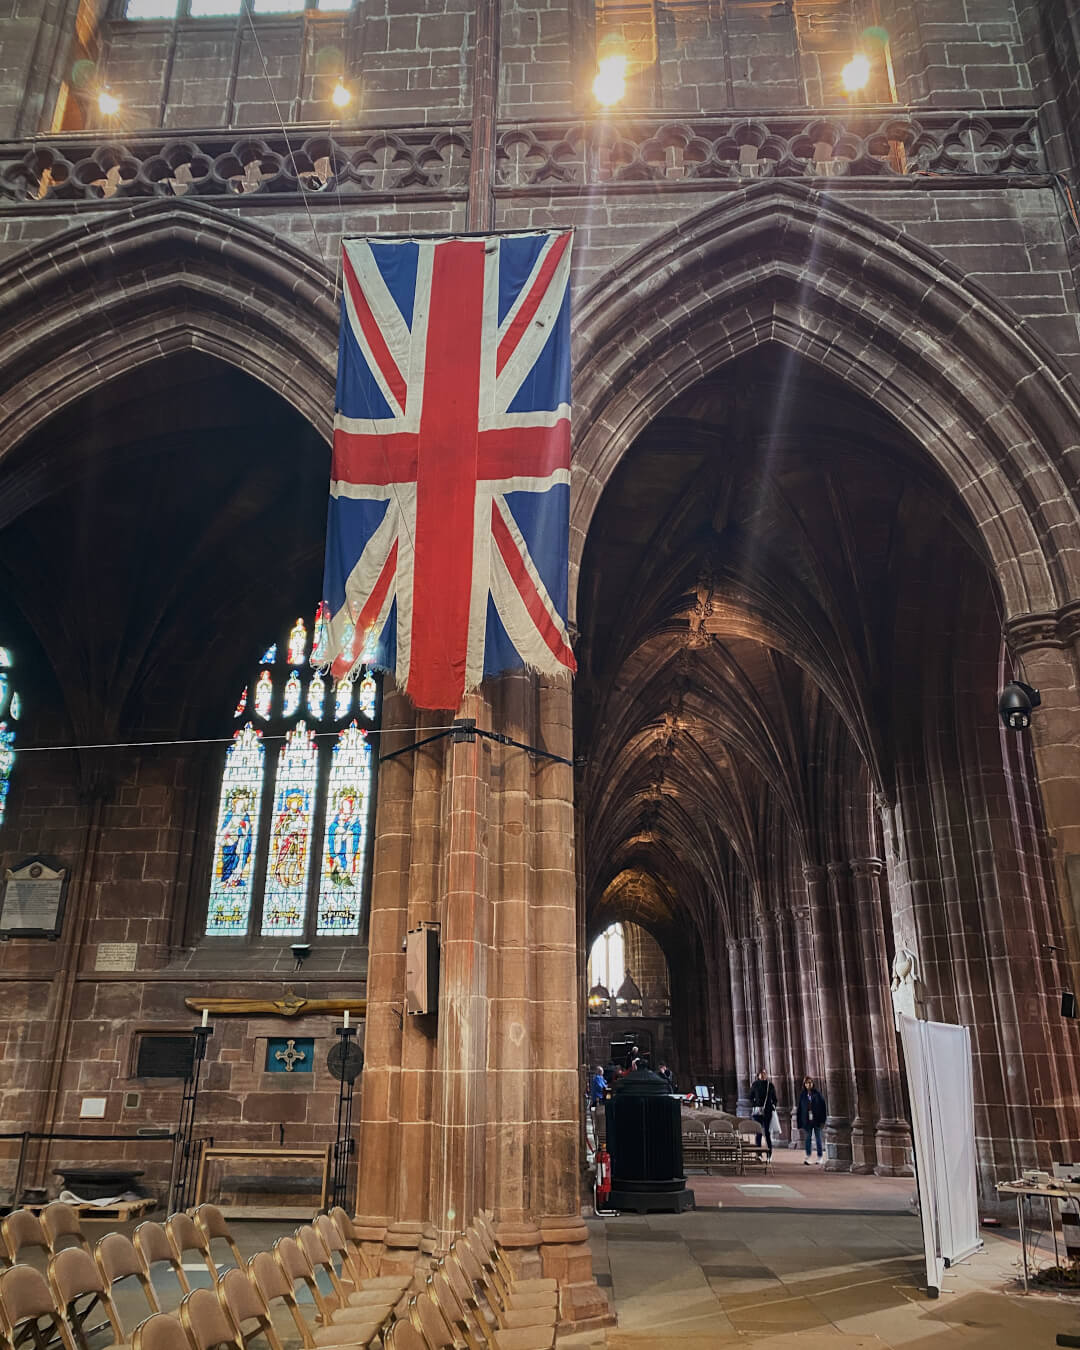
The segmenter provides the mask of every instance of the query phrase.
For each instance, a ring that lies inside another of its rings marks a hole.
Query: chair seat
[[[358,1324],[379,1317],[385,1316],[395,1305],[398,1299],[388,1297],[379,1301],[364,1305],[350,1305],[339,1308],[332,1314],[331,1325],[347,1325]]]
[[[403,1290],[411,1284],[413,1276],[409,1275],[393,1275],[364,1278],[360,1284],[361,1291],[373,1289],[399,1289]]]
[[[554,1345],[555,1326],[544,1327],[510,1328],[497,1330],[492,1333],[492,1338],[498,1350],[551,1350]]]
[[[344,1323],[334,1327],[321,1328],[313,1332],[315,1345],[319,1347],[348,1346],[366,1345],[376,1334],[383,1323],[384,1318],[363,1323]]]
[[[404,1291],[391,1289],[378,1289],[374,1290],[361,1290],[348,1295],[347,1308],[360,1308],[371,1307],[380,1305],[391,1306],[396,1303]]]
[[[534,1278],[530,1279],[513,1279],[511,1283],[511,1293],[535,1293],[544,1292],[557,1294],[558,1286],[557,1281],[552,1278]]]
[[[501,1320],[507,1329],[526,1327],[554,1327],[556,1318],[556,1311],[554,1307],[520,1307],[512,1306],[502,1311]]]

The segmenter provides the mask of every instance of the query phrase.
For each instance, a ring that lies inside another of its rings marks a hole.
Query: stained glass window
[[[15,734],[14,729],[9,729],[6,722],[0,722],[0,824],[3,821],[10,784],[11,773],[14,766],[15,756],[14,746]]]
[[[301,617],[281,633],[281,641],[266,648],[249,684],[241,692],[234,714],[239,726],[226,753],[220,792],[205,933],[211,937],[260,935],[269,938],[356,937],[365,921],[365,891],[377,759],[369,734],[378,727],[379,687],[375,676],[359,669],[336,681],[319,657],[329,648],[328,614],[321,604],[311,624]],[[9,716],[17,715],[17,702],[8,680]],[[333,717],[338,731],[318,730]]]
[[[304,926],[318,760],[314,736],[302,720],[286,738],[279,757],[267,871],[262,929],[263,935],[286,936],[302,934]]]
[[[10,715],[13,720],[18,720],[21,713],[21,698],[18,692],[12,694],[10,706]]]
[[[311,717],[317,721],[322,719],[324,710],[325,692],[325,683],[321,674],[316,672],[310,682],[308,690],[308,711]]]
[[[340,733],[334,746],[327,793],[327,811],[316,932],[322,934],[357,934],[359,930],[365,871],[367,828],[371,779],[371,747],[366,735],[354,721]]]
[[[298,666],[304,662],[306,650],[306,627],[302,618],[297,619],[290,633],[288,648],[288,664]]]
[[[263,669],[255,687],[254,709],[257,716],[264,720],[269,719],[272,704],[273,684],[268,670]]]
[[[255,857],[262,793],[264,751],[260,732],[249,723],[236,732],[226,757],[219,808],[206,932],[210,935],[246,934],[255,869]]]
[[[13,724],[18,721],[21,713],[21,697],[13,687],[13,676],[10,669],[14,664],[11,650],[5,646],[0,646],[0,715],[7,714],[7,720],[0,721],[0,825],[4,820],[12,773],[14,768],[16,755],[15,746],[16,728]]]
[[[328,607],[321,601],[316,613],[311,660],[313,665],[320,666],[327,664],[329,653]]]
[[[9,667],[13,665],[12,655],[10,649],[0,645],[0,667]]]
[[[7,702],[9,682],[6,672],[0,671],[0,715],[4,712]]]
[[[285,686],[283,704],[283,716],[287,718],[292,717],[298,710],[300,706],[302,690],[299,674],[295,669],[291,674]]]

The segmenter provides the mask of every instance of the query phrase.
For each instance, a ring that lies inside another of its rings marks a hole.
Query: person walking
[[[827,1105],[821,1092],[817,1090],[813,1079],[807,1075],[804,1080],[797,1108],[797,1126],[804,1132],[805,1146],[805,1154],[804,1165],[811,1166],[811,1148],[812,1140],[816,1140],[817,1159],[819,1165],[823,1165],[822,1129],[827,1119]]]
[[[777,1093],[765,1069],[761,1069],[750,1089],[749,1097],[752,1117],[760,1125],[760,1131],[757,1136],[757,1147],[765,1160],[770,1160],[772,1155],[772,1145],[771,1132],[772,1118],[777,1106]],[[766,1148],[762,1150],[762,1135],[764,1139]]]

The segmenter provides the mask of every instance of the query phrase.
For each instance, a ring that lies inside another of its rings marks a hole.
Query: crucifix
[[[295,1045],[295,1040],[290,1038],[286,1043],[286,1049],[275,1052],[275,1059],[285,1064],[286,1071],[292,1072],[296,1063],[306,1059],[306,1052],[296,1050]]]

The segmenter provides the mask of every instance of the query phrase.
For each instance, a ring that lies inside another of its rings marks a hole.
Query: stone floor
[[[1019,1292],[1020,1251],[1016,1242],[988,1231],[985,1250],[947,1273],[945,1290],[937,1300],[926,1297],[920,1221],[910,1210],[912,1180],[855,1177],[802,1167],[800,1155],[778,1153],[766,1176],[690,1178],[700,1208],[684,1215],[627,1216],[589,1221],[597,1280],[609,1290],[619,1320],[616,1330],[560,1338],[560,1350],[606,1346],[610,1350],[719,1350],[746,1345],[756,1350],[881,1350],[885,1347],[907,1350],[1037,1350],[1052,1346],[1058,1330],[1080,1330],[1080,1299]]]

